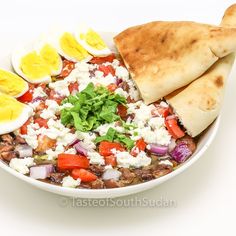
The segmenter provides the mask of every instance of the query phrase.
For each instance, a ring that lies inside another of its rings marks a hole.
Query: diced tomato
[[[23,125],[20,129],[20,133],[23,135],[27,134],[27,126],[31,123],[31,119],[28,119]]]
[[[65,60],[63,60],[63,67],[61,72],[59,76],[60,77],[64,78],[68,76],[75,67],[75,63],[71,61]]]
[[[117,88],[117,85],[114,83],[112,83],[108,85],[107,88],[110,92],[114,92]]]
[[[170,133],[173,138],[177,139],[183,137],[185,134],[183,130],[182,131],[178,124],[176,119],[167,119],[165,122],[165,124],[169,133]]]
[[[77,178],[81,179],[82,182],[89,182],[93,181],[97,179],[97,176],[89,171],[84,169],[73,169],[71,173],[71,174],[74,179],[79,179]]]
[[[65,97],[62,97],[59,95],[53,90],[51,90],[49,95],[49,99],[51,99],[57,102],[58,104],[59,105],[60,105],[62,101],[64,98]]]
[[[98,69],[99,69],[99,71],[103,72],[105,77],[106,76],[109,74],[111,74],[113,77],[115,74],[115,69],[110,65],[106,66],[104,65],[100,65]]]
[[[151,114],[154,116],[160,116],[160,115],[165,118],[166,117],[170,114],[170,109],[167,107],[158,107],[154,108],[151,112]]]
[[[127,116],[127,107],[121,104],[120,103],[117,107],[117,114],[123,119],[125,119]]]
[[[31,102],[33,98],[32,92],[29,90],[27,92],[20,97],[19,96],[18,101],[25,103],[27,102]]]
[[[106,156],[104,157],[105,161],[105,163],[106,165],[110,165],[114,167],[117,165],[117,161],[115,156],[113,155],[109,155],[111,156]]]
[[[107,62],[108,62],[112,63],[115,58],[116,60],[115,54],[111,54],[105,57],[93,57],[90,61],[90,63],[97,64],[101,64]]]
[[[41,127],[43,127],[48,128],[47,121],[47,120],[40,117],[36,118],[34,121],[36,123]]]
[[[142,139],[137,140],[135,145],[131,151],[131,155],[136,156],[137,156],[137,154],[141,151],[145,151],[147,145],[145,141],[141,138]]]
[[[72,93],[74,91],[78,91],[79,87],[79,86],[78,82],[73,82],[75,83],[70,83],[68,87],[70,93]]]
[[[69,154],[61,153],[63,154],[59,154],[58,157],[57,165],[60,170],[72,170],[78,168],[88,168],[89,166],[89,161],[87,157],[80,155],[73,154]]]
[[[107,141],[102,141],[99,146],[99,154],[103,156],[109,156],[113,154],[111,150],[114,149],[118,150],[119,151],[123,151],[125,150],[120,143],[111,142]]]
[[[45,151],[54,147],[55,147],[56,143],[56,140],[52,139],[45,135],[40,135],[38,138],[38,145],[36,149],[36,152],[44,153]]]

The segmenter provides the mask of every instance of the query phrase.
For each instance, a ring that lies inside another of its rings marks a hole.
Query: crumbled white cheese
[[[80,179],[75,180],[75,178],[74,180],[71,176],[67,176],[63,178],[62,182],[62,186],[64,187],[75,188],[80,185],[81,181]]]
[[[162,160],[158,163],[161,165],[161,164],[166,165],[174,166],[173,165],[173,163],[171,161],[167,160]]]
[[[167,145],[170,143],[171,137],[167,130],[163,127],[152,130],[149,125],[148,127],[144,127],[135,129],[136,130],[131,131],[132,137],[131,135],[131,139],[136,140],[140,139],[142,137],[146,143],[151,143],[163,145]],[[137,133],[137,135],[134,135],[134,133]]]
[[[116,69],[120,64],[119,60],[115,59],[114,59],[112,63],[113,68]],[[118,73],[119,73],[119,72],[118,71]]]
[[[34,110],[39,106],[40,102],[41,101],[36,101],[34,102],[28,103],[29,106]]]
[[[15,158],[11,159],[10,163],[9,164],[10,167],[15,170],[22,174],[26,174],[29,173],[29,167],[33,166],[34,164],[35,166],[34,159],[35,158],[28,157],[23,159]]]
[[[162,117],[155,117],[151,118],[148,122],[148,123],[153,130],[154,128],[154,130],[158,128],[164,127],[165,123],[165,119]]]
[[[127,98],[128,98],[129,94],[121,88],[117,88],[114,92],[115,94],[119,94],[119,95],[124,97]]]
[[[74,106],[70,103],[64,103],[66,104],[62,104],[59,108],[60,111],[65,108],[71,108]]]
[[[58,94],[62,96],[69,96],[70,94],[68,87],[68,83],[65,79],[63,80],[59,80],[55,82],[51,83],[49,83],[49,87],[52,89]]]
[[[152,111],[154,107],[154,105],[146,105],[143,103],[141,103],[139,107],[135,109],[134,110],[131,104],[131,108],[129,105],[128,112],[129,113],[130,113],[132,108],[132,113],[135,115],[133,121],[135,123],[139,126],[137,127],[144,127],[147,122],[152,118]]]
[[[56,146],[55,150],[50,149],[46,150],[46,154],[48,155],[48,159],[47,157],[48,160],[52,160],[56,159],[59,154],[64,153],[65,150],[63,146],[61,145],[56,145]]]
[[[66,146],[71,143],[77,138],[77,135],[75,134],[70,133],[70,129],[65,127],[61,122],[60,120],[49,119],[47,123],[48,125],[48,129],[47,129],[43,127],[41,128],[41,132],[42,134],[47,136],[52,139],[57,140],[57,145],[61,145]]]
[[[38,137],[38,129],[40,128],[38,124],[30,123],[31,124],[27,125],[27,134],[23,135],[20,136],[23,137],[29,146],[30,145],[33,149],[37,148],[38,144],[37,135]]]
[[[126,69],[122,66],[118,66],[117,68],[116,66],[115,74],[117,77],[122,79],[126,81],[127,80],[129,79],[129,72],[126,70],[128,69]]]
[[[160,102],[160,106],[168,108],[169,106],[166,102],[162,101]]]
[[[150,165],[151,163],[151,158],[147,156],[145,152],[142,151],[138,153],[139,154],[135,157],[134,157],[128,153],[130,152],[124,152],[116,151],[115,154],[117,161],[118,167],[122,167],[126,168],[133,167],[137,168]]]
[[[49,99],[45,101],[46,106],[47,104],[47,109],[44,109],[40,115],[40,117],[44,118],[45,119],[56,118],[56,114],[58,113],[60,109],[59,106],[56,101],[52,100],[49,100]]]
[[[96,140],[96,135],[94,133],[90,132],[89,133],[77,131],[77,135],[78,139],[83,140],[80,143],[80,145],[86,149],[91,151],[96,148],[96,146],[94,142],[95,138]]]
[[[90,164],[94,164],[103,165],[105,164],[104,157],[102,156],[97,152],[89,152],[88,151],[87,156],[89,160]]]
[[[117,132],[122,133],[125,131],[123,127],[116,124],[116,122],[112,122],[114,123],[108,123],[101,125],[94,130],[99,133],[100,136],[102,136],[106,134],[109,128],[112,128],[116,130]]]
[[[33,99],[41,97],[47,97],[47,95],[43,90],[43,88],[39,86],[40,87],[35,88],[33,91]]]

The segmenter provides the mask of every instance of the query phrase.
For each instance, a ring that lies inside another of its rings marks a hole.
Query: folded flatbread
[[[224,91],[226,80],[231,70],[235,57],[234,53],[233,53],[223,58],[218,60],[206,73],[179,92],[175,92],[165,98],[169,104],[173,107],[174,110],[178,115],[182,123],[192,137],[195,137],[208,127],[215,119],[218,116],[223,100]],[[236,27],[236,4],[227,9],[224,16],[222,20],[221,26],[230,27]]]
[[[196,79],[209,69],[218,59],[224,57],[232,52],[236,51],[236,29],[230,28],[226,28],[203,24],[192,22],[162,22],[158,21],[149,23],[142,25],[129,28],[117,35],[114,39],[116,46],[140,92],[145,103],[149,104],[169,94],[177,89],[187,85]]]

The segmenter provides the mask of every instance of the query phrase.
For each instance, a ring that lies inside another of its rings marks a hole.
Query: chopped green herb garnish
[[[75,95],[71,95],[67,98],[62,101],[62,104],[70,103],[74,106],[71,108],[64,108],[61,112],[61,120],[62,124],[66,125],[70,125],[74,126],[77,130],[85,132],[86,131],[94,130],[99,126],[106,123],[111,123],[118,120],[121,120],[120,116],[116,114],[117,112],[117,106],[120,104],[125,105],[126,101],[125,97],[112,93],[106,88],[101,86],[99,87],[94,87],[93,83],[89,83],[87,87],[81,92]]]
[[[106,135],[98,137],[95,139],[95,143],[98,143],[104,141],[116,142],[124,144],[125,147],[130,150],[134,146],[135,142],[131,139],[125,135],[116,131],[115,129],[111,128],[109,128],[106,134]]]

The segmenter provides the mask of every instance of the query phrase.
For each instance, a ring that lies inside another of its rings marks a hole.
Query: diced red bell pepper
[[[120,143],[106,141],[102,141],[99,146],[99,154],[103,156],[108,156],[113,155],[112,151],[110,150],[115,149],[119,151],[123,151],[125,150]]]
[[[90,182],[96,180],[98,177],[94,174],[87,170],[83,169],[73,169],[71,173],[71,174],[74,179],[79,179],[77,178],[81,179],[82,182]]]
[[[60,170],[72,170],[78,168],[85,168],[85,169],[89,167],[89,161],[87,157],[81,155],[71,154],[67,154],[63,153],[58,155],[57,165]]]

